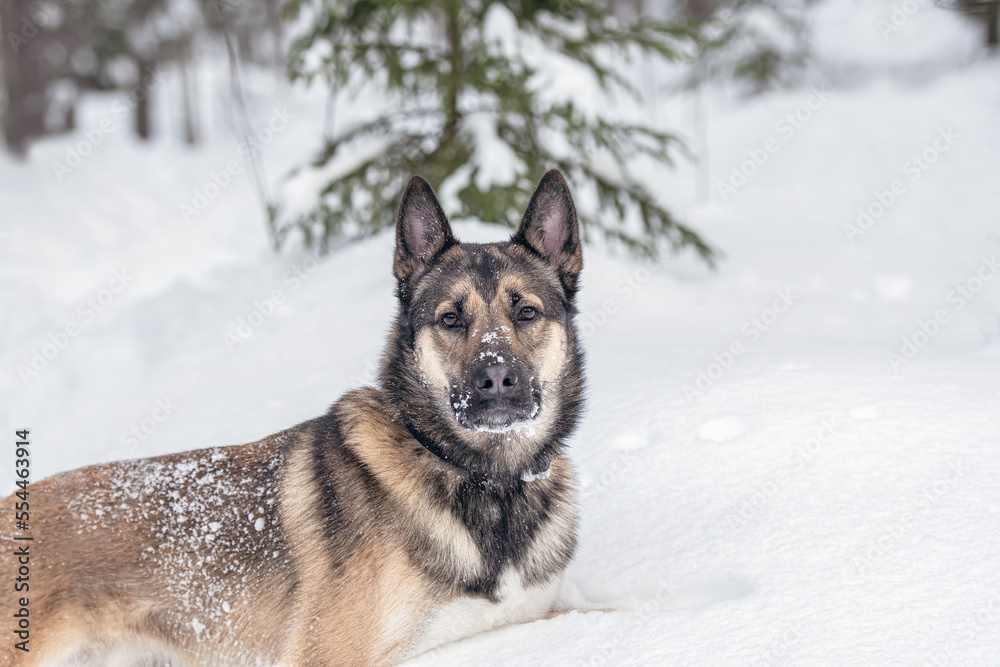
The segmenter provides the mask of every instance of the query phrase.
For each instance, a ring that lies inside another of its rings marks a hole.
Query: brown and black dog
[[[382,360],[379,386],[346,393],[325,415],[252,444],[100,465],[63,473],[28,487],[34,535],[30,592],[31,626],[30,652],[19,651],[7,640],[0,649],[2,665],[174,666],[269,665],[294,666],[391,665],[448,642],[507,624],[535,620],[549,613],[575,542],[574,476],[563,448],[578,419],[583,389],[581,353],[573,323],[574,301],[582,259],[578,222],[569,189],[558,171],[543,177],[513,238],[504,243],[462,244],[455,238],[430,186],[417,176],[411,180],[399,206],[393,271],[398,282],[398,313]],[[2,568],[15,567],[8,530]]]

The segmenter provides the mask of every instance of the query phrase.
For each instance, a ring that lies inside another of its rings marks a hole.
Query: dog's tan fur
[[[459,272],[430,297],[400,260],[427,262],[396,253],[402,310],[385,355],[382,389],[366,388],[347,393],[324,416],[251,444],[99,465],[63,473],[29,487],[32,525],[30,592],[30,652],[17,651],[10,640],[0,646],[0,665],[169,665],[173,667],[389,665],[449,641],[502,624],[541,618],[549,609],[560,575],[574,548],[575,515],[572,471],[561,445],[575,421],[581,382],[571,318],[572,288],[564,292],[565,313],[538,289],[560,294],[556,272],[524,246],[464,246],[453,243],[434,260]],[[447,409],[457,377],[484,355],[508,356],[532,370],[541,400],[533,426],[499,434],[462,429]],[[437,320],[449,309],[461,308],[467,328],[462,338],[432,323],[407,333],[410,304]],[[494,292],[462,272],[468,263],[514,261],[532,269],[504,271]],[[551,176],[543,194],[565,198],[561,211],[575,235],[575,217],[565,184]],[[551,313],[528,326],[511,319],[511,302]],[[16,576],[15,559],[2,558],[0,576],[9,583]],[[11,517],[16,496],[10,496],[0,511]],[[407,201],[404,197],[399,224],[405,234]],[[413,392],[424,392],[416,403],[402,404]],[[463,446],[467,459],[449,458]],[[12,544],[9,530],[3,537],[6,552]]]

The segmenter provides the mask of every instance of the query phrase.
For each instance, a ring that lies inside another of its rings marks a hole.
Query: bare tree
[[[8,149],[16,156],[23,157],[26,153],[28,142],[33,138],[46,134],[45,118],[47,107],[47,86],[49,78],[44,57],[45,47],[48,40],[45,15],[36,0],[3,0],[0,4],[0,24],[3,28],[4,42],[2,56],[5,107],[3,111],[3,136]]]

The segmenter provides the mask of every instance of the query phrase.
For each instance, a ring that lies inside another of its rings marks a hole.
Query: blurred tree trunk
[[[137,137],[144,141],[150,139],[151,135],[150,108],[150,98],[152,91],[152,86],[145,86],[142,84],[143,78],[149,75],[153,70],[154,64],[150,61],[140,57],[137,61],[139,73],[139,81],[137,84],[141,91],[137,101],[135,121],[135,130]]]
[[[686,0],[686,11],[689,16],[696,20],[706,20],[714,15],[719,7],[719,0]]]
[[[987,7],[987,44],[990,48],[995,50],[1000,44],[1000,0],[992,0]]]
[[[460,9],[458,0],[452,0],[445,6],[446,16],[446,39],[449,47],[448,54],[449,74],[446,82],[447,86],[444,98],[444,112],[445,120],[442,145],[447,148],[451,148],[459,124],[458,91],[461,86],[462,47],[459,20]]]
[[[958,0],[953,4],[945,5],[951,9],[958,9],[985,23],[986,32],[985,39],[987,47],[991,50],[996,50],[1000,44],[1000,0]]]
[[[179,62],[182,86],[183,138],[184,142],[189,145],[196,145],[200,140],[200,136],[197,107],[196,83],[191,69],[192,65],[190,44],[186,44]]]
[[[3,134],[6,145],[15,156],[25,157],[29,140],[45,134],[46,89],[47,85],[42,56],[44,44],[43,28],[35,24],[33,17],[40,7],[32,0],[1,0],[0,5],[0,22],[4,27],[2,55],[4,86],[6,93],[6,108],[3,112]]]
[[[709,199],[710,168],[708,143],[709,137],[707,111],[703,97],[702,86],[706,77],[704,53],[698,55],[694,66],[695,84],[692,88],[693,104],[694,137],[696,144],[697,167],[695,183],[696,199],[701,203],[707,203]],[[696,21],[705,21],[711,18],[719,8],[719,0],[685,0],[684,7],[686,15]]]

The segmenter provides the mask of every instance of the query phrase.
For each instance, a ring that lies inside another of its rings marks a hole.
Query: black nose
[[[501,398],[511,393],[519,381],[513,370],[502,364],[494,364],[483,368],[476,374],[475,381],[476,390],[483,398]]]

